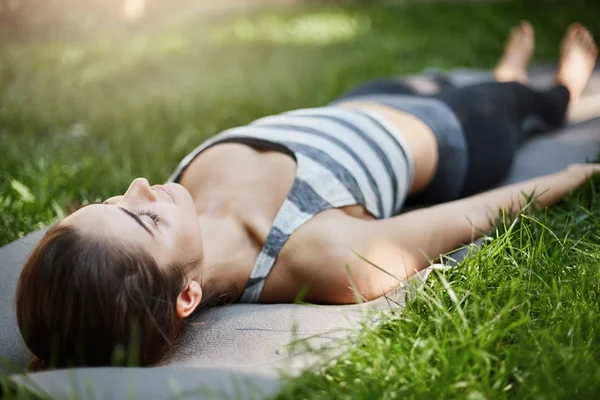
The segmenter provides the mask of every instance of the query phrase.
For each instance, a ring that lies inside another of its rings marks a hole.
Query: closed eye
[[[145,215],[151,218],[153,222],[154,222],[156,226],[160,220],[160,217],[154,212],[150,210],[143,210],[138,213],[141,215]]]

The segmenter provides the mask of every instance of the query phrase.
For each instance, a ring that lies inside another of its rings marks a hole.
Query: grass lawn
[[[134,177],[145,176],[154,184],[167,178],[181,158],[204,139],[228,127],[243,124],[261,116],[295,108],[322,105],[353,85],[371,78],[417,72],[426,67],[450,68],[455,66],[492,67],[500,52],[509,27],[525,17],[536,25],[538,42],[536,55],[539,60],[554,60],[558,53],[558,43],[568,23],[578,19],[600,34],[600,20],[591,5],[547,6],[541,10],[526,2],[502,4],[424,5],[399,6],[385,5],[299,8],[286,11],[265,11],[229,18],[188,15],[136,29],[100,29],[94,35],[87,30],[50,31],[44,36],[18,42],[3,40],[0,53],[0,246],[52,221],[75,206],[123,192]]]
[[[496,398],[537,399],[597,399],[600,395],[600,177],[596,177],[558,206],[533,214],[525,213],[514,221],[502,219],[481,250],[455,268],[435,273],[402,312],[383,314],[380,322],[374,325],[365,324],[349,351],[318,371],[306,372],[299,378],[290,381],[277,399],[396,399],[411,398],[422,399],[463,398],[472,400]]]
[[[372,78],[413,73],[427,67],[491,67],[500,53],[507,30],[521,19],[529,19],[537,30],[537,60],[554,60],[558,54],[558,43],[568,23],[579,19],[600,37],[600,5],[581,2],[550,3],[539,9],[534,1],[493,4],[430,4],[394,5],[314,6],[207,18],[196,14],[180,16],[138,28],[104,29],[90,22],[86,28],[72,29],[19,40],[0,39],[0,246],[53,221],[81,204],[124,192],[133,177],[145,176],[154,184],[167,178],[181,158],[204,139],[228,127],[243,124],[261,116],[295,108],[322,105],[356,83]],[[496,397],[596,397],[600,392],[600,344],[598,248],[599,236],[597,186],[590,185],[536,221],[521,217],[516,224],[498,230],[483,250],[456,269],[435,277],[402,315],[388,314],[376,327],[364,328],[354,349],[320,372],[308,373],[288,385],[280,398],[345,398],[462,397],[473,399]]]

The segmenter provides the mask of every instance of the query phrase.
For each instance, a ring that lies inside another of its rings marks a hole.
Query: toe
[[[587,48],[591,48],[593,40],[590,33],[585,29],[583,29],[580,34],[579,37],[580,40],[583,45]]]
[[[585,29],[582,35],[583,37],[583,42],[587,49],[592,52],[596,51],[596,45],[592,35],[589,31],[590,30]]]
[[[578,22],[575,22],[571,24],[568,29],[570,30],[574,30],[585,29],[582,23]]]
[[[579,36],[580,32],[583,27],[580,23],[575,23],[571,24],[568,30],[566,38],[569,39],[574,39]]]
[[[584,31],[580,29],[576,29],[572,39],[575,43],[580,45],[584,43],[585,41],[585,31]]]
[[[529,36],[532,36],[534,32],[533,26],[527,21],[521,21],[520,28],[523,33]]]

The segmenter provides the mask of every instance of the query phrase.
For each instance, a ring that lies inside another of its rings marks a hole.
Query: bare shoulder
[[[336,264],[339,257],[341,248],[347,244],[347,238],[344,234],[344,229],[355,219],[350,217],[340,210],[335,209],[325,211],[315,216],[309,221],[298,229],[290,238],[283,250],[281,255],[284,260],[290,260],[290,265],[294,265],[294,273],[300,275],[310,274],[310,269],[319,265],[329,265]],[[308,266],[308,268],[304,267],[299,266]]]
[[[339,272],[343,270],[339,265],[339,250],[342,245],[342,241],[338,234],[340,225],[349,217],[342,212],[334,209],[321,212],[297,229],[290,237],[279,254],[276,263],[265,284],[261,297],[261,301],[268,302],[290,302],[297,298],[300,292],[306,293],[302,300],[323,304],[334,303],[327,294],[338,289],[342,276]]]
[[[292,235],[282,250],[273,270],[266,283],[261,300],[266,302],[293,301],[300,291],[305,292],[304,300],[321,304],[347,304],[356,302],[355,288],[359,291],[362,297],[369,300],[381,296],[398,284],[399,280],[379,270],[363,260],[372,257],[376,262],[381,256],[368,240],[369,221],[350,216],[340,210],[327,210],[315,216]],[[392,249],[387,249],[387,256],[401,255]]]

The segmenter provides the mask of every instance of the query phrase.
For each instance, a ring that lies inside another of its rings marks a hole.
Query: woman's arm
[[[388,272],[388,276],[376,268],[367,268],[365,262],[356,257],[346,259],[356,280],[361,281],[362,293],[367,298],[376,297],[396,284],[390,279],[392,275],[401,280],[428,266],[431,260],[481,236],[490,230],[492,222],[497,219],[499,210],[512,213],[518,213],[526,203],[528,197],[533,194],[536,206],[549,206],[558,202],[572,191],[580,186],[595,172],[600,172],[600,165],[586,164],[571,166],[563,171],[496,189],[466,198],[402,214],[392,218],[380,220],[354,222],[352,227],[345,227],[347,243],[351,250]]]
[[[515,214],[521,211],[529,199],[533,200],[533,205],[538,208],[550,206],[558,202],[589,179],[594,172],[600,172],[600,165],[594,164],[575,164],[559,172],[509,185],[455,201],[435,206],[430,209],[432,214],[424,217],[429,220],[434,215],[443,219],[442,213],[451,217],[448,222],[454,225],[454,234],[452,240],[443,248],[436,255],[445,253],[452,250],[458,245],[471,241],[489,231],[493,222],[498,218],[500,211],[509,214]],[[403,216],[396,217],[399,221]]]

